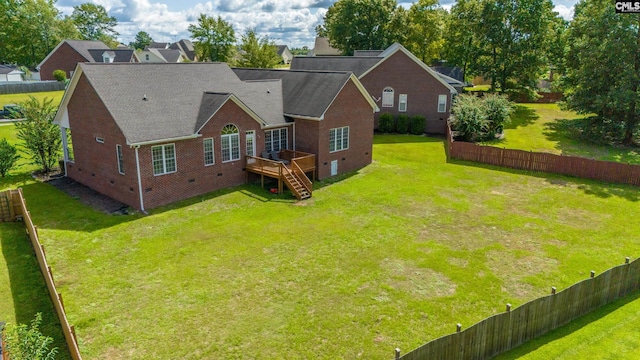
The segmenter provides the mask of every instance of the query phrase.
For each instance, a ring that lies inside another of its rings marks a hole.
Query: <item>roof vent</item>
[[[267,93],[270,94],[270,90],[268,89],[267,88]]]
[[[143,96],[143,100],[142,98],[143,101],[147,101],[147,96],[145,93]]]

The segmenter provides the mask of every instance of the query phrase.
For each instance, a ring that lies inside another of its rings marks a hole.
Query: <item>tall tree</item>
[[[27,153],[31,156],[32,163],[39,166],[46,175],[54,168],[58,161],[58,157],[61,150],[61,133],[59,127],[53,123],[56,108],[52,104],[53,99],[44,98],[42,102],[30,95],[29,99],[19,104],[22,112],[23,121],[16,122],[15,126],[17,130],[17,138],[24,142],[22,145]]]
[[[569,27],[567,43],[569,48],[565,63],[567,75],[563,78],[567,106],[581,114],[596,114],[594,121],[597,127],[612,127],[620,129],[621,140],[624,145],[634,145],[634,132],[638,131],[640,122],[640,14],[616,14],[613,2],[606,0],[583,0],[576,4],[574,18]]]
[[[134,48],[137,49],[143,49],[154,41],[153,40],[152,38],[147,32],[143,31],[139,31],[136,35],[134,41],[129,43],[129,46]]]
[[[409,32],[405,45],[410,51],[424,62],[429,64],[435,60],[441,58],[441,53],[444,43],[443,35],[446,17],[449,15],[439,4],[438,0],[419,0],[412,5],[409,10]]]
[[[1,0],[0,5],[0,63],[12,63],[33,68],[63,39],[78,39],[79,35],[68,18],[62,18],[54,5],[55,0]]]
[[[224,20],[219,16],[216,19],[205,14],[200,14],[197,25],[191,24],[188,28],[192,38],[196,40],[195,47],[196,54],[200,61],[213,61],[228,62],[232,57],[235,40],[235,33],[232,25]]]
[[[479,48],[478,38],[471,29],[475,27],[480,15],[482,7],[479,0],[458,0],[451,10],[450,14],[447,18],[444,37],[445,41],[444,52],[444,57],[450,64],[462,67],[465,76],[472,75],[472,71],[468,71],[474,61]]]
[[[242,36],[241,38],[239,58],[236,63],[237,67],[250,68],[274,68],[281,60],[277,53],[277,48],[274,42],[269,40],[268,36],[261,37],[257,35],[255,29],[248,29]]]
[[[397,5],[397,0],[340,0],[330,6],[324,18],[324,24],[316,29],[319,36],[328,36],[332,46],[342,51],[343,55],[352,55],[355,50],[363,50],[384,49],[395,42],[403,42],[406,36],[407,14],[405,10]]]
[[[74,7],[71,17],[79,32],[85,40],[98,40],[108,42],[112,42],[118,34],[114,29],[117,25],[117,21],[115,17],[109,15],[103,6],[91,3],[85,3]]]

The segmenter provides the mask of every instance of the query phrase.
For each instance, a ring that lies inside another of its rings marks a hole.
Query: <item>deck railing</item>
[[[246,167],[249,168],[259,170],[264,173],[271,173],[280,177],[282,176],[282,168],[284,164],[280,162],[267,159],[255,156],[250,156],[246,155]]]
[[[305,173],[295,160],[292,163],[291,169],[293,173],[296,177],[302,184],[309,193],[310,195],[312,192],[312,184],[311,180],[307,177]]]

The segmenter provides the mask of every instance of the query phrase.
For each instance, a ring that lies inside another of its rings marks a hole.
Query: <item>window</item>
[[[274,151],[279,151],[283,149],[288,149],[288,133],[287,128],[279,128],[281,129],[269,130],[265,131],[265,150],[269,152]]]
[[[152,152],[153,168],[154,175],[160,175],[169,173],[176,172],[175,144],[168,144],[166,145],[154,146],[151,148]]]
[[[447,102],[447,95],[439,95],[438,100],[438,110],[436,111],[443,113],[441,112],[446,112]]]
[[[382,107],[393,107],[394,105],[394,91],[392,88],[388,87],[383,90],[382,101]]]
[[[240,144],[239,129],[234,125],[230,124],[225,126],[222,130],[221,140],[222,156],[222,162],[226,162],[238,160],[240,159]]]
[[[330,129],[329,140],[330,152],[334,152],[348,149],[349,145],[349,127],[338,128]]]
[[[205,166],[211,165],[215,164],[214,151],[214,143],[213,138],[205,138],[204,140],[203,138],[204,158],[204,162]]]
[[[398,111],[401,112],[406,112],[407,110],[407,94],[400,94],[399,96],[399,100]]]
[[[149,54],[145,54],[145,60],[149,61],[149,58],[150,60]]]
[[[255,131],[253,130],[248,130],[250,131],[246,131],[246,155],[250,156],[254,156],[256,155],[255,148]]]
[[[104,142],[104,138],[101,137],[97,137],[95,138],[96,142],[103,144]]]
[[[118,172],[121,174],[125,174],[124,170],[123,155],[122,150],[122,146],[120,145],[116,145],[117,161],[118,168]]]

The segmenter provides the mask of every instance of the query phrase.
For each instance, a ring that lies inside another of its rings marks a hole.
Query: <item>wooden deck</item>
[[[315,155],[298,151],[286,150],[282,150],[279,154],[280,158],[289,162],[287,165],[282,162],[255,156],[246,156],[246,164],[245,168],[247,172],[255,173],[261,176],[261,186],[264,186],[264,177],[267,176],[278,180],[278,192],[283,192],[283,184],[287,185],[298,199],[310,198],[312,189],[311,181],[306,174],[311,173],[314,180],[316,175],[315,160]]]

